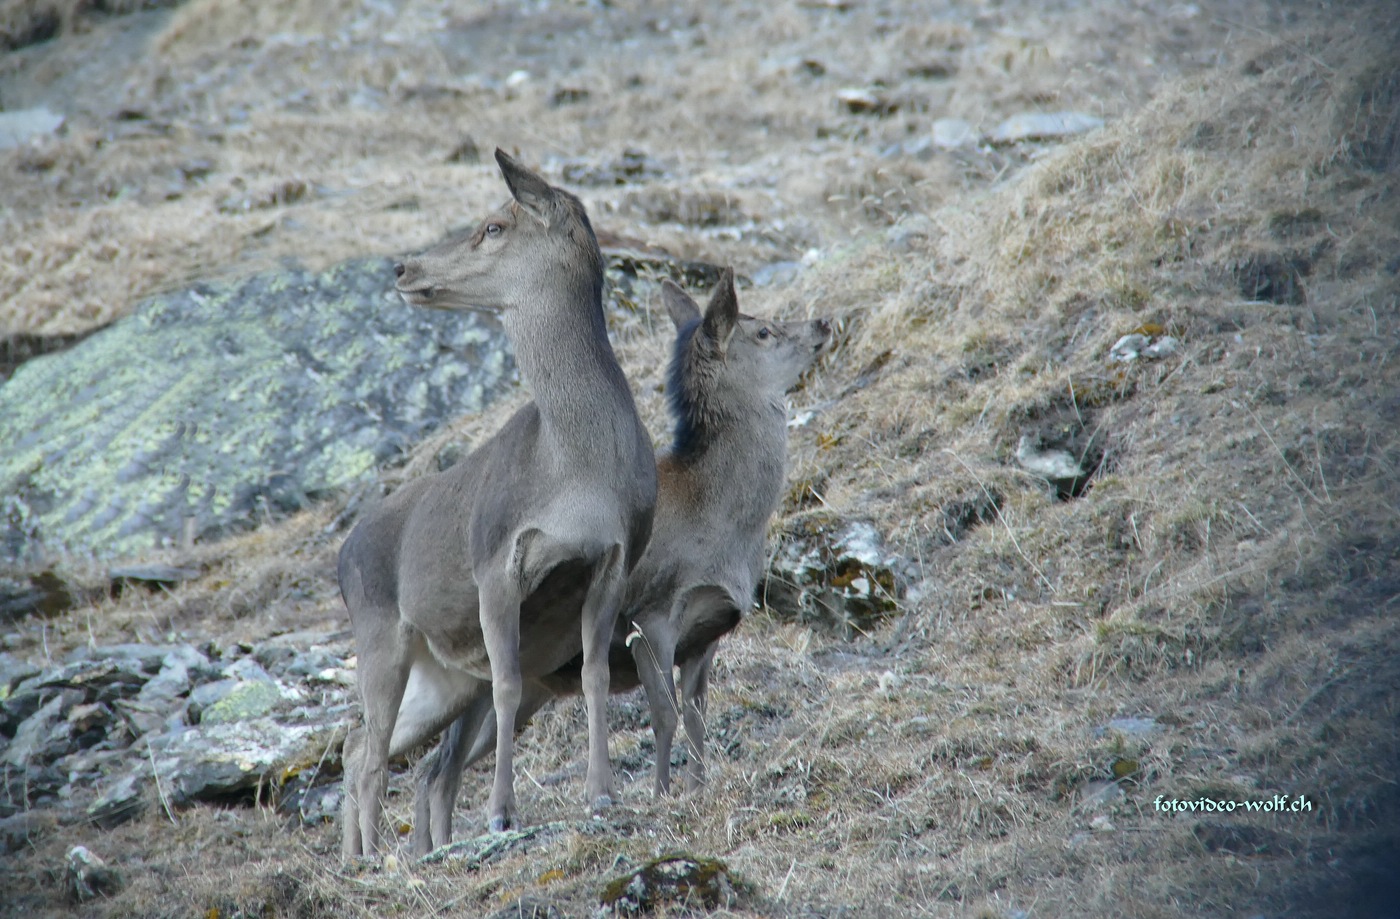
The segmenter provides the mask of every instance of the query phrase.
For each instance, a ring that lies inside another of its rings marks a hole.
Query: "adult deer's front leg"
[[[594,810],[604,809],[612,805],[612,774],[610,766],[606,709],[609,690],[609,649],[622,592],[624,577],[620,547],[614,546],[605,552],[596,570],[582,609],[583,662],[581,675],[588,719],[589,751],[586,786],[587,804]]]
[[[520,824],[513,787],[513,753],[514,727],[521,697],[522,683],[519,652],[521,590],[503,576],[483,580],[480,586],[480,614],[483,638],[490,663],[493,701],[496,717],[496,761],[494,781],[488,805],[488,828],[495,833]]]

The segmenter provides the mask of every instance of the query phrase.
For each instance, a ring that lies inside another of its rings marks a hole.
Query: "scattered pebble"
[[[1147,360],[1158,360],[1174,355],[1179,348],[1179,341],[1171,336],[1159,336],[1154,340],[1141,333],[1131,333],[1122,337],[1111,347],[1109,357],[1111,361],[1126,363],[1134,361],[1140,357]]]
[[[1014,115],[1002,122],[987,137],[993,144],[1006,144],[1024,141],[1055,140],[1077,135],[1102,127],[1104,123],[1103,119],[1088,114],[1073,112],[1039,113],[1034,111]]]
[[[85,902],[101,896],[115,895],[125,884],[119,872],[107,866],[105,862],[84,846],[78,845],[69,850],[66,857],[65,886],[70,896],[78,902]]]
[[[1107,815],[1101,814],[1094,817],[1090,822],[1090,827],[1094,832],[1107,833],[1115,831],[1116,827]]]
[[[979,142],[980,136],[974,126],[966,120],[955,118],[941,118],[934,121],[932,127],[932,144],[940,149],[955,149],[974,146]]]
[[[0,111],[0,150],[11,149],[22,146],[36,138],[54,134],[64,123],[64,116],[53,112],[43,107],[6,111]]]

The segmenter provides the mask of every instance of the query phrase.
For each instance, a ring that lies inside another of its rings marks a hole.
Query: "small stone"
[[[730,879],[728,867],[721,860],[677,854],[654,859],[627,875],[614,879],[606,884],[600,896],[600,905],[614,914],[632,914],[653,910],[665,903],[674,902],[713,909],[721,906],[732,907],[738,899]]]
[[[31,810],[20,812],[4,818],[0,818],[0,854],[6,854],[17,851],[29,844],[36,837],[55,826],[57,822],[52,812],[41,810]]]
[[[1015,452],[1016,462],[1025,470],[1053,482],[1065,480],[1071,481],[1083,477],[1085,473],[1078,459],[1067,451],[1059,449],[1046,449],[1039,444],[1038,438],[1028,435],[1022,435]]]
[[[1161,359],[1175,354],[1179,347],[1179,343],[1177,339],[1171,336],[1162,336],[1142,351],[1142,356],[1150,360]]]
[[[852,113],[863,113],[875,110],[879,104],[879,97],[869,90],[857,88],[843,88],[836,93],[836,100]]]
[[[1121,337],[1110,349],[1109,358],[1113,361],[1126,363],[1137,359],[1143,350],[1149,343],[1148,337],[1141,334],[1133,333]]]
[[[69,850],[66,857],[65,886],[70,896],[78,902],[85,902],[101,896],[115,895],[125,884],[119,872],[107,866],[105,862],[85,847],[80,845]]]
[[[1077,808],[1081,810],[1094,810],[1117,802],[1125,798],[1125,793],[1121,786],[1115,781],[1094,780],[1085,783]]]
[[[1090,822],[1090,826],[1091,830],[1101,833],[1106,833],[1115,831],[1116,827],[1107,815],[1100,814],[1094,817]]]
[[[753,272],[752,279],[755,285],[760,287],[773,286],[783,286],[793,282],[801,270],[802,265],[795,261],[779,261],[762,266]]]
[[[98,827],[109,829],[133,819],[141,814],[145,808],[141,785],[142,777],[150,778],[150,773],[148,769],[143,772],[139,767],[108,785],[98,796],[87,809],[88,818]]]
[[[932,127],[932,144],[942,149],[954,149],[975,146],[981,137],[973,125],[966,120],[955,118],[942,118],[934,121]]]
[[[1110,731],[1136,737],[1146,737],[1161,730],[1162,726],[1150,717],[1114,718],[1094,732],[1096,737],[1102,737]]]
[[[64,116],[41,107],[8,111],[0,111],[0,150],[11,149],[21,146],[38,137],[54,134],[64,123]]]
[[[3,762],[19,769],[24,769],[30,765],[50,763],[69,752],[74,729],[64,718],[65,712],[81,699],[81,694],[74,692],[59,692],[21,724],[4,752]]]
[[[528,82],[532,78],[528,70],[518,69],[509,74],[505,80],[505,87],[513,89],[517,88]]]
[[[224,724],[257,718],[270,714],[283,702],[283,695],[276,683],[259,680],[244,680],[237,683],[220,699],[204,708],[199,717],[199,724],[204,725]]]
[[[1064,112],[1048,113],[1028,112],[1014,115],[1001,123],[987,137],[992,143],[1003,144],[1023,141],[1059,139],[1084,133],[1102,127],[1104,123],[1103,119],[1077,112]]]

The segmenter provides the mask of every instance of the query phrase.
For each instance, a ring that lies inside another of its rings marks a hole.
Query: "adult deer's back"
[[[608,645],[626,573],[639,558],[650,533],[657,484],[650,443],[608,340],[601,307],[602,258],[582,204],[498,151],[496,156],[513,198],[467,238],[447,242],[396,266],[399,294],[410,303],[433,308],[482,310],[499,314],[535,398],[471,455],[444,473],[408,483],[362,519],[342,548],[338,572],[356,636],[365,728],[348,742],[343,849],[346,856],[376,849],[389,755],[405,751],[443,728],[488,682],[498,723],[514,724],[523,681],[551,672],[583,650],[582,680],[589,713],[588,801],[602,807],[612,795],[605,720]],[[517,820],[512,777],[512,732],[496,736],[497,769],[489,806],[489,824],[497,830]]]

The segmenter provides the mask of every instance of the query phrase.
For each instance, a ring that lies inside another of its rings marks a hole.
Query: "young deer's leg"
[[[678,718],[678,703],[673,676],[675,644],[674,631],[666,619],[656,622],[637,623],[636,627],[642,634],[632,639],[631,649],[649,704],[656,751],[654,793],[659,797],[669,793],[671,751]]]
[[[519,653],[521,590],[508,575],[501,571],[479,581],[480,615],[484,644],[490,661],[493,703],[496,719],[496,762],[494,779],[488,805],[488,828],[495,833],[520,824],[513,784],[513,729],[522,694],[522,682]]]
[[[716,641],[703,654],[681,664],[681,680],[684,726],[688,744],[689,760],[686,781],[687,791],[693,792],[703,784],[704,777],[705,718],[707,703],[708,675],[713,658],[718,646]]]
[[[424,760],[417,787],[415,815],[414,855],[421,855],[452,842],[452,815],[464,771],[495,750],[496,720],[491,694],[483,694],[449,727],[437,749]],[[554,695],[538,684],[526,682],[517,714],[517,732]]]
[[[415,816],[412,853],[420,856],[452,841],[452,814],[470,749],[485,736],[494,749],[495,725],[492,694],[483,685],[481,693],[448,728],[436,750],[421,763],[415,799]]]
[[[614,545],[606,550],[600,559],[582,609],[583,662],[581,675],[588,719],[589,753],[586,786],[587,803],[595,811],[612,805],[612,776],[609,753],[606,707],[609,690],[609,649],[624,583],[624,575],[620,547]]]
[[[393,609],[352,617],[361,627],[356,629],[356,643],[359,650],[358,679],[364,715],[364,727],[359,759],[347,773],[344,794],[356,800],[344,803],[343,814],[358,818],[358,835],[347,826],[343,828],[342,855],[347,858],[359,854],[372,855],[380,849],[380,819],[388,782],[389,744],[410,668],[410,645],[400,625],[398,611]],[[376,624],[367,627],[366,619]]]

